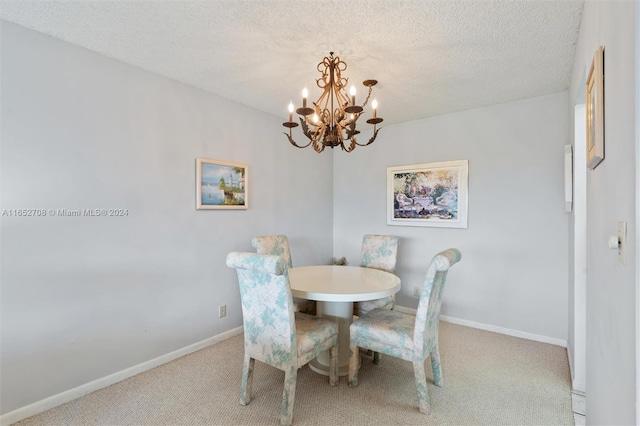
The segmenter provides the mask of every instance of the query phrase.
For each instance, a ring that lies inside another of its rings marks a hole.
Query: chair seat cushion
[[[361,316],[377,308],[381,308],[389,310],[393,308],[394,304],[394,296],[390,296],[384,298],[366,301],[362,301],[357,303],[355,307],[355,315]]]
[[[367,313],[351,324],[350,329],[351,341],[358,346],[368,348],[375,351],[381,348],[387,348],[381,352],[406,359],[406,357],[413,353],[413,337],[415,321],[415,316],[396,311],[378,308]]]
[[[297,349],[299,354],[310,352],[316,347],[334,336],[338,334],[338,326],[336,322],[305,314],[299,312],[295,312],[295,321],[297,337]]]
[[[316,301],[293,297],[293,306],[295,312],[300,312],[311,315],[316,315]]]

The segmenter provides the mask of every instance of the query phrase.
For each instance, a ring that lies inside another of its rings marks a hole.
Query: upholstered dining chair
[[[270,235],[268,236],[261,236],[253,238],[251,243],[254,248],[256,248],[257,253],[262,254],[279,255],[283,260],[287,268],[293,267],[291,254],[287,236],[285,235]],[[293,298],[294,311],[300,312],[312,315],[316,315],[317,311],[317,303],[316,301],[299,298]]]
[[[280,256],[238,252],[230,252],[226,259],[227,266],[236,269],[239,283],[244,327],[244,358],[242,375],[240,403],[244,405],[250,404],[255,359],[285,372],[280,421],[281,425],[292,425],[297,375],[299,369],[324,351],[329,350],[330,358],[329,382],[332,387],[338,385],[338,326],[336,322],[297,312],[294,313],[288,276],[288,270]]]
[[[391,273],[395,273],[399,238],[396,236],[365,234],[363,238],[361,252],[361,259],[360,266],[383,270]],[[392,309],[395,303],[395,298],[393,295],[384,298],[367,301],[358,302],[354,304],[354,314],[360,316],[376,308]],[[372,353],[374,364],[380,364],[380,354],[376,352]]]
[[[441,252],[432,259],[427,271],[424,286],[421,292],[417,312],[415,316],[393,310],[375,309],[365,314],[351,324],[350,331],[349,387],[358,387],[360,360],[359,348],[365,348],[408,361],[413,363],[419,406],[419,410],[427,415],[430,410],[424,362],[430,355],[433,374],[433,383],[440,387],[443,383],[438,342],[439,317],[443,291],[449,268],[461,259],[461,254],[455,247]]]
[[[378,269],[395,274],[399,239],[397,236],[365,234],[363,238],[361,250],[361,257],[360,266],[365,267]],[[368,301],[358,302],[355,308],[356,315],[364,314],[373,309],[380,308],[392,309],[394,305],[394,296],[390,296],[385,298]]]

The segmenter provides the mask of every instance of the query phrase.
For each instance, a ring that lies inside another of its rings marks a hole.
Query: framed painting
[[[586,102],[587,126],[587,168],[594,169],[604,158],[604,50],[601,45],[594,55],[593,59],[586,83],[586,94],[587,98]]]
[[[245,164],[197,158],[196,163],[196,209],[248,209],[248,168]]]
[[[391,167],[387,167],[387,225],[433,227],[468,228],[468,160],[429,163]]]

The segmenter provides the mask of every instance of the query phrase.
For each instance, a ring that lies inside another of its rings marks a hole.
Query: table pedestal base
[[[329,319],[338,323],[339,330],[338,345],[338,356],[339,376],[348,376],[348,371],[350,334],[349,327],[353,320],[353,302],[329,302],[317,301],[317,316]],[[315,359],[308,364],[312,370],[323,375],[329,375],[329,351],[325,351]]]
[[[315,372],[329,377],[329,366],[320,363],[317,358],[308,363],[309,367]],[[348,364],[343,366],[339,366],[338,373],[339,377],[343,377],[348,376]]]

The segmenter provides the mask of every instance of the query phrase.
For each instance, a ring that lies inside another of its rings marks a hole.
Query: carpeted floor
[[[359,388],[348,388],[346,377],[342,377],[338,386],[332,389],[325,378],[305,366],[299,371],[293,424],[302,425],[573,425],[571,386],[566,350],[561,347],[442,322],[440,329],[440,340],[444,387],[438,388],[431,383],[430,362],[427,360],[428,384],[432,413],[427,417],[418,411],[412,364],[383,355],[381,366],[372,365],[370,358],[363,358]],[[239,405],[239,395],[243,348],[242,335],[240,335],[15,424],[15,426],[69,425],[278,425],[284,372],[256,361],[252,402],[247,406]]]

